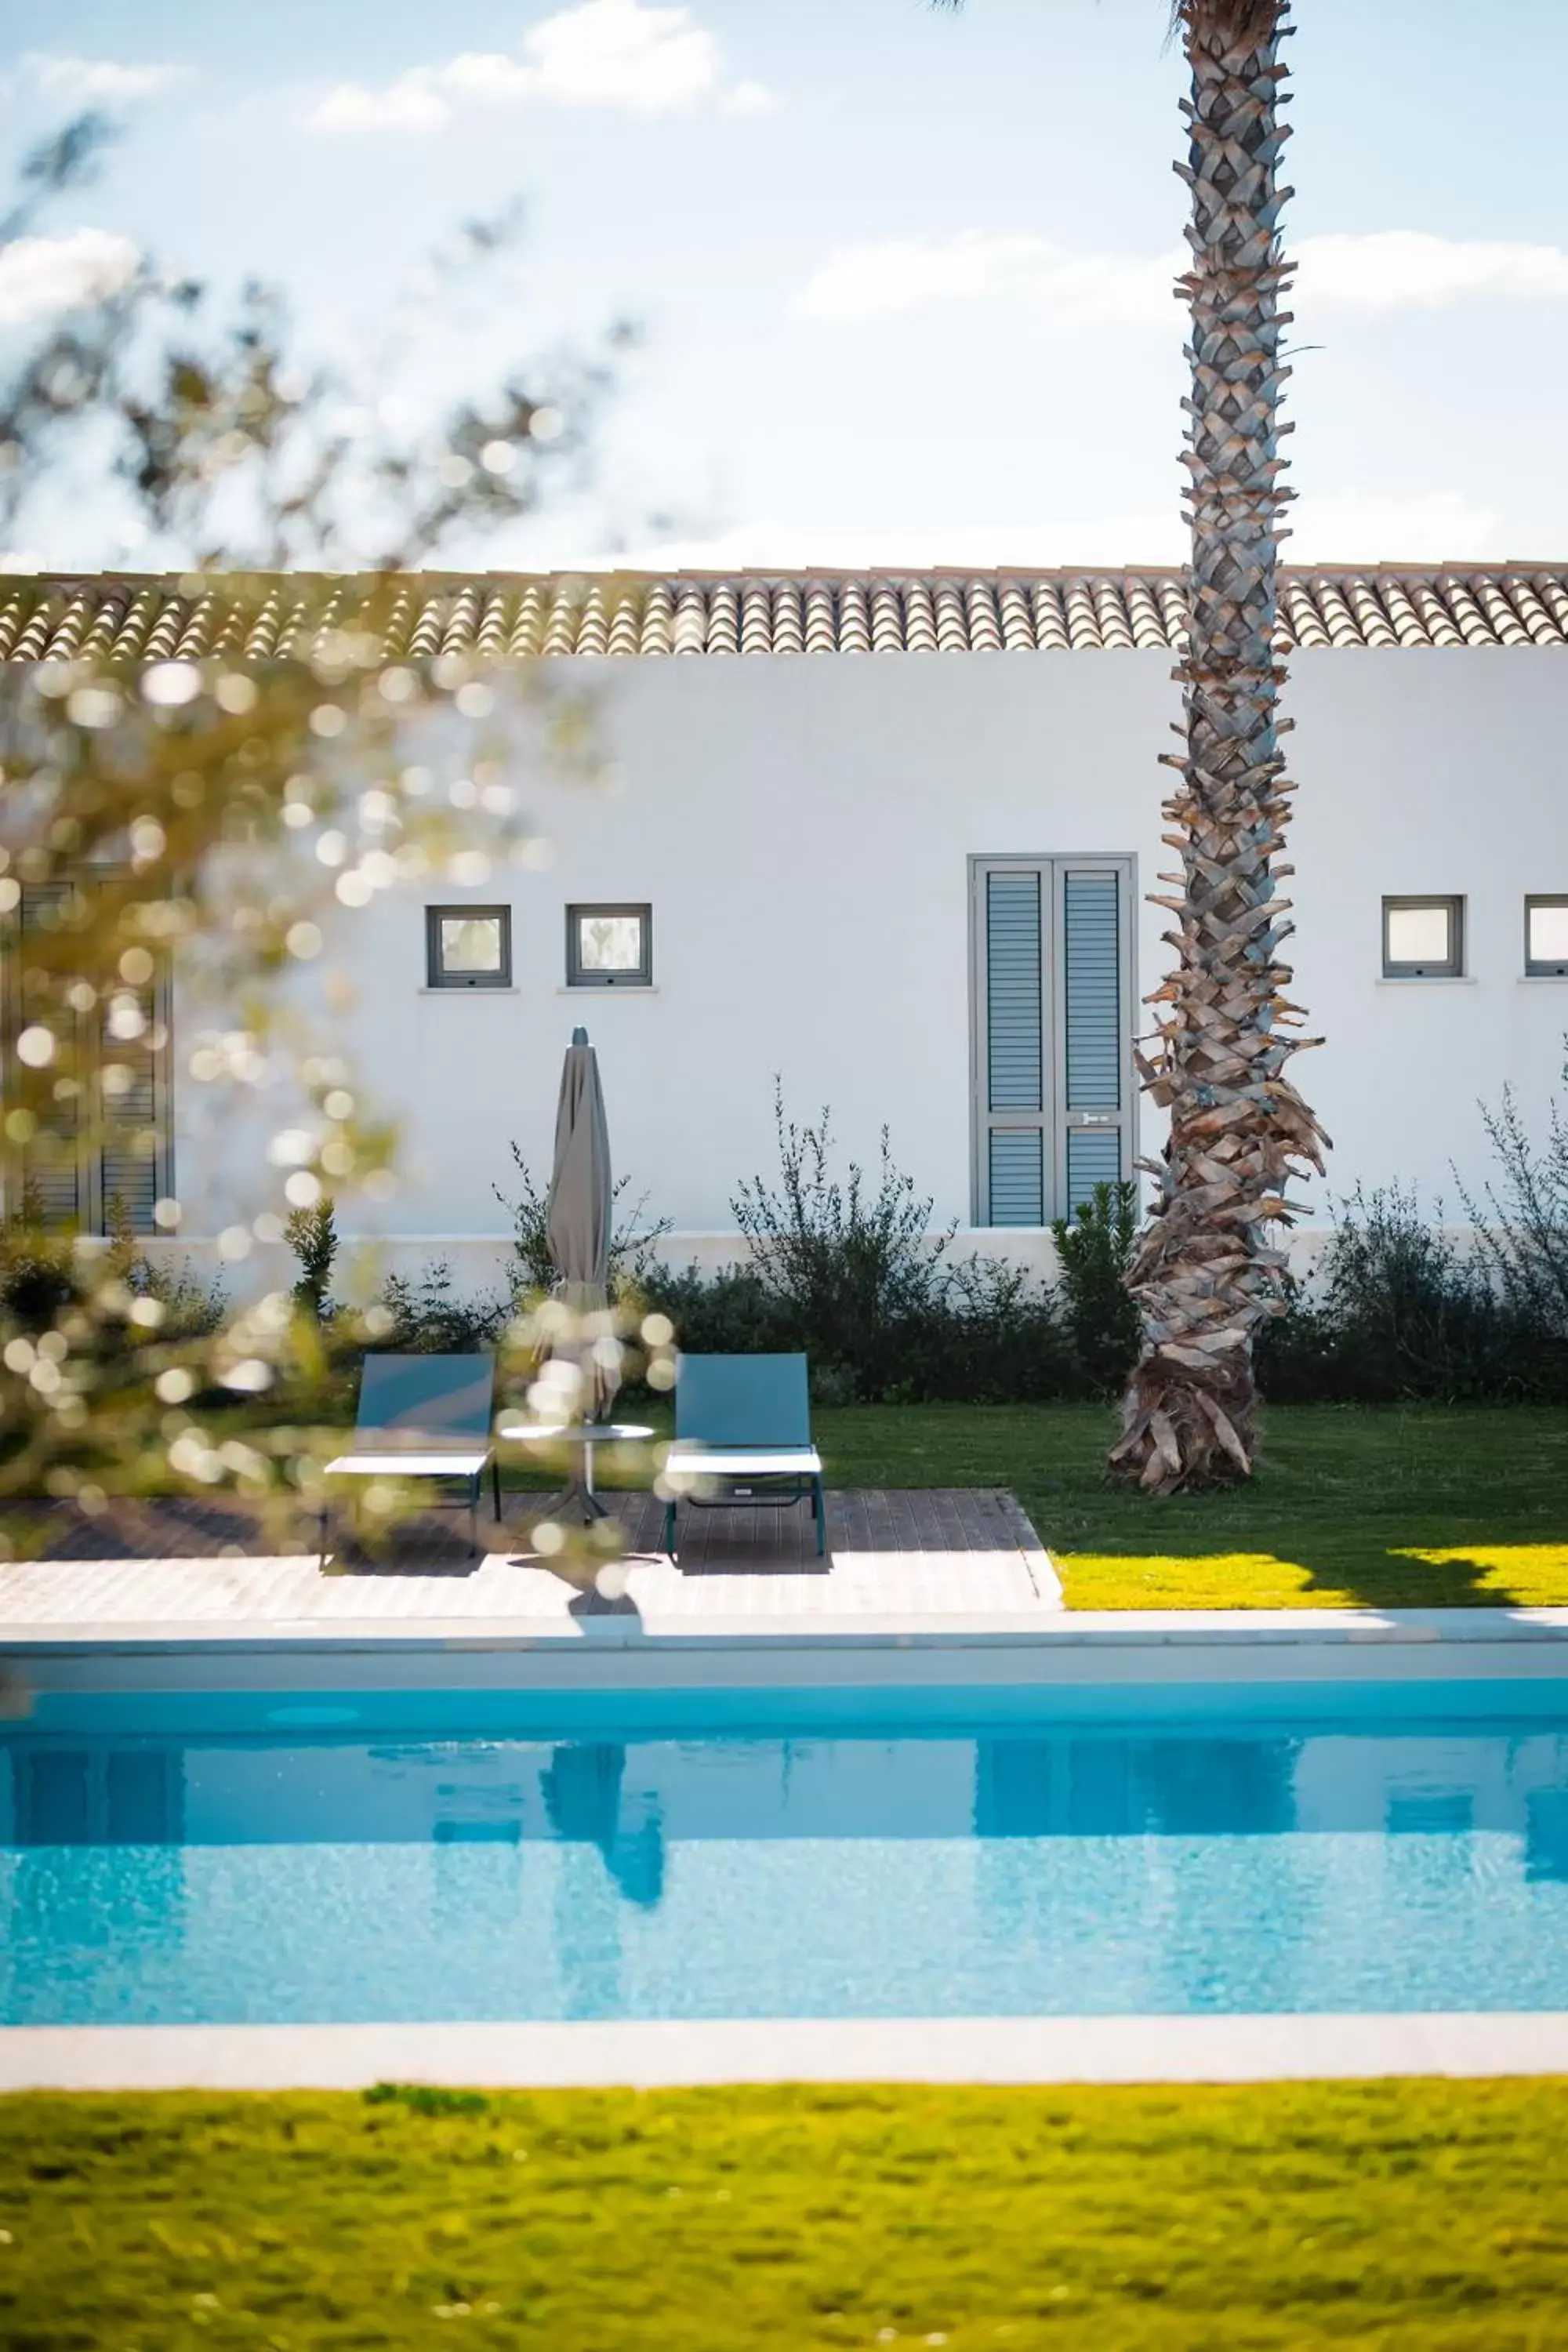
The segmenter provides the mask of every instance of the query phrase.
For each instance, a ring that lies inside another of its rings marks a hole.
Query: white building
[[[1160,1136],[1130,1076],[1141,999],[1169,966],[1164,915],[1146,898],[1173,858],[1160,842],[1182,602],[1173,575],[1127,573],[416,580],[384,627],[389,656],[542,657],[555,677],[591,687],[615,788],[584,790],[520,752],[517,785],[552,847],[550,865],[476,887],[389,893],[352,922],[357,1007],[341,1018],[341,1047],[374,1103],[401,1123],[400,1191],[384,1208],[346,1204],[341,1221],[407,1262],[444,1256],[478,1280],[498,1262],[513,1140],[547,1173],[560,1053],[579,1022],[598,1045],[617,1165],[676,1227],[676,1256],[731,1255],[737,1181],[773,1165],[773,1075],[796,1118],[828,1106],[843,1152],[869,1160],[886,1122],[896,1160],[948,1219],[1017,1250],[1101,1175],[1124,1172]],[[1506,568],[1287,574],[1281,613],[1294,814],[1295,995],[1327,1044],[1296,1067],[1335,1145],[1327,1190],[1412,1181],[1431,1202],[1483,1183],[1489,1161],[1477,1107],[1510,1085],[1537,1120],[1562,1071],[1568,998],[1568,570]],[[259,659],[299,649],[324,617],[353,623],[356,583],[284,581],[268,601],[183,603],[178,581],[22,583],[0,607],[0,653],[37,661],[96,640],[127,661],[221,649]],[[185,1013],[176,971],[153,1192],[178,1191],[187,1250],[263,1207],[277,1171],[203,1133],[180,1060]],[[106,1180],[82,1177],[88,1223]]]

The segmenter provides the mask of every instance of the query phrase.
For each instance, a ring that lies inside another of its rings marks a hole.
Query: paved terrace
[[[631,1689],[686,1681],[745,1687],[847,1683],[1094,1683],[1511,1680],[1568,1682],[1568,1609],[1067,1611],[1053,1562],[1013,1495],[1003,1489],[861,1490],[829,1495],[827,1557],[816,1559],[808,1513],[738,1507],[682,1512],[679,1562],[662,1551],[662,1507],[647,1493],[605,1495],[625,1528],[627,1592],[615,1602],[581,1591],[529,1548],[530,1498],[512,1492],[501,1527],[480,1512],[480,1557],[468,1553],[466,1513],[432,1511],[403,1525],[388,1554],[317,1556],[313,1532],[279,1550],[247,1507],[231,1496],[120,1504],[92,1518],[59,1504],[16,1507],[0,1517],[0,1644],[36,1687],[140,1687],[252,1681],[247,1657],[266,1647],[292,1685],[420,1677],[439,1650],[442,1677],[465,1684],[604,1682]]]
[[[586,1620],[621,1617],[646,1634],[1028,1631],[1062,1608],[1057,1576],[1023,1510],[1003,1489],[836,1493],[828,1497],[828,1554],[816,1558],[808,1511],[729,1507],[682,1511],[679,1564],[662,1550],[662,1506],[646,1493],[605,1496],[625,1528],[628,1592],[618,1605],[583,1595],[529,1549],[524,1507],[513,1495],[503,1528],[480,1512],[479,1559],[468,1554],[466,1513],[429,1513],[404,1525],[385,1557],[331,1556],[324,1569],[314,1551],[264,1551],[254,1515],[234,1502],[121,1504],[100,1518],[56,1506],[7,1522],[13,1549],[33,1555],[0,1563],[0,1636],[14,1641],[126,1637],[213,1638],[296,1634],[579,1636]]]

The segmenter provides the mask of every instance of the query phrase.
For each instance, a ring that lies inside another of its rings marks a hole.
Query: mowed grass
[[[24,2096],[0,2102],[0,2341],[12,2352],[320,2351],[321,2347],[546,2345],[564,2352],[803,2352],[803,2347],[946,2344],[952,2352],[1170,2351],[1172,2347],[1542,2347],[1562,2344],[1568,2301],[1568,2191],[1559,2158],[1568,2122],[1568,2083],[1416,2083],[1017,2091],[789,2087],[658,2094]]]
[[[1568,1605],[1568,1413],[1541,1407],[1277,1408],[1266,1413],[1259,1465],[1250,1485],[1225,1493],[1156,1500],[1107,1486],[1102,1470],[1116,1423],[1110,1411],[1085,1404],[1036,1407],[889,1407],[819,1410],[813,1418],[831,1485],[847,1486],[1009,1486],[1062,1570],[1068,1605],[1079,1609],[1347,1606]]]

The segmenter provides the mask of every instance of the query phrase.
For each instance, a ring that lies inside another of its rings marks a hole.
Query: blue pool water
[[[0,1736],[0,2021],[31,2023],[1568,2008],[1568,1695],[1463,1686],[1416,1702],[1390,1692],[1274,1692],[1264,1707],[1212,1691],[1055,1699],[1018,1693],[548,1700],[494,1695],[355,1694],[50,1700]]]

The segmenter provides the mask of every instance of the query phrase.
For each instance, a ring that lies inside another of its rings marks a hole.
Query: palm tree
[[[1191,268],[1179,284],[1190,308],[1188,647],[1176,673],[1183,684],[1185,751],[1163,756],[1182,779],[1165,805],[1179,894],[1157,898],[1173,915],[1176,969],[1151,1000],[1158,1008],[1152,1050],[1138,1060],[1147,1091],[1172,1117],[1152,1205],[1127,1279],[1142,1312],[1142,1350],[1124,1401],[1122,1433],[1109,1459],[1112,1476],[1157,1493],[1225,1483],[1250,1475],[1255,1445],[1254,1338],[1282,1302],[1285,1257],[1276,1229],[1294,1213],[1285,1188],[1304,1161],[1321,1169],[1326,1138],[1286,1073],[1304,1041],[1285,1034],[1299,1017],[1287,998],[1288,902],[1278,896],[1289,801],[1277,708],[1282,668],[1274,649],[1279,512],[1287,498],[1278,447],[1287,264],[1280,257],[1278,160],[1289,131],[1279,120],[1289,0],[1180,0],[1173,13],[1191,69],[1189,161]]]
[[[1284,1301],[1285,1255],[1269,1234],[1294,1214],[1285,1189],[1303,1161],[1321,1170],[1327,1139],[1287,1074],[1291,1056],[1312,1041],[1287,1035],[1300,1016],[1286,996],[1289,901],[1278,896],[1289,802],[1276,705],[1284,671],[1274,651],[1279,510],[1290,495],[1279,483],[1280,336],[1291,317],[1279,306],[1291,269],[1280,256],[1278,160],[1289,131],[1279,120],[1289,0],[1174,0],[1171,20],[1190,64],[1189,162],[1191,267],[1177,287],[1190,307],[1188,646],[1176,672],[1184,688],[1185,753],[1162,756],[1183,778],[1165,805],[1168,844],[1181,854],[1180,895],[1155,897],[1174,917],[1175,970],[1157,992],[1152,1052],[1137,1056],[1147,1093],[1172,1116],[1163,1160],[1143,1164],[1156,1179],[1156,1194],[1127,1279],[1141,1309],[1142,1344],[1108,1468],[1114,1479],[1158,1493],[1226,1484],[1250,1475],[1255,1447],[1254,1337]]]

